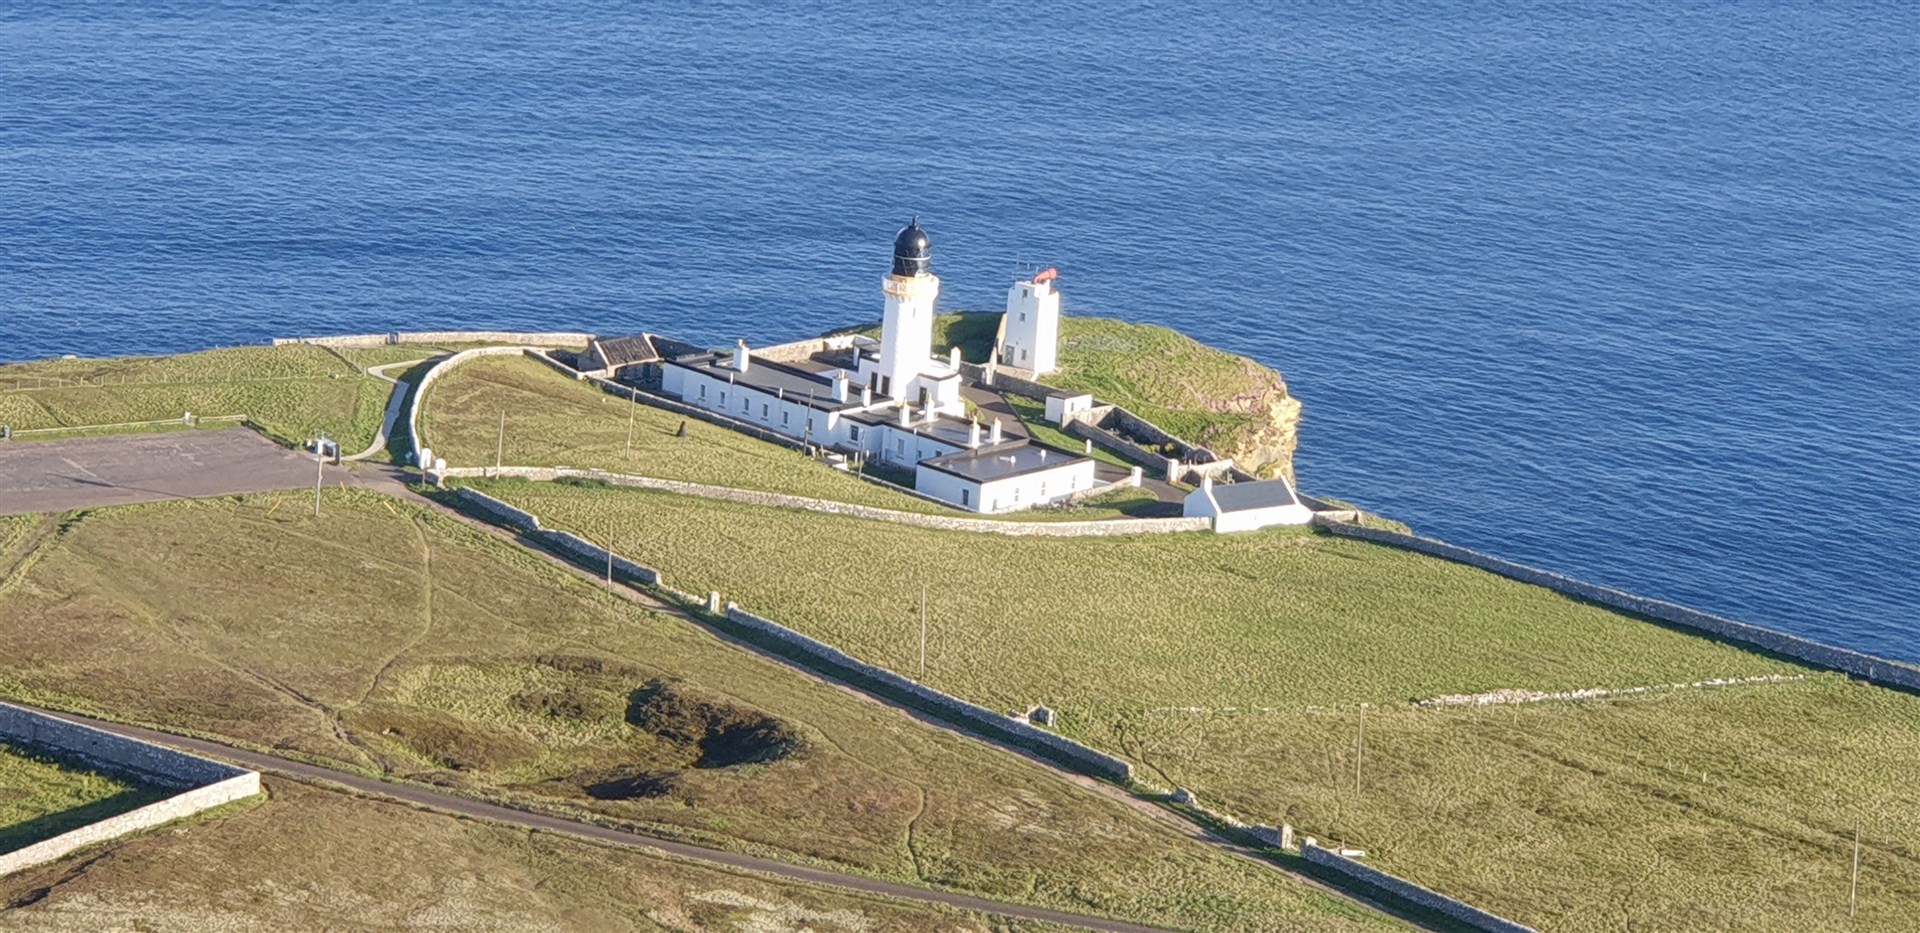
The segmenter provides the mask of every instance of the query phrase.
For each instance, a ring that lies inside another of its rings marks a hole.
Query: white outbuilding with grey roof
[[[1283,478],[1240,483],[1217,484],[1208,476],[1184,501],[1183,514],[1187,517],[1203,517],[1211,519],[1215,533],[1255,530],[1273,526],[1310,524],[1313,512],[1300,502],[1291,484]]]

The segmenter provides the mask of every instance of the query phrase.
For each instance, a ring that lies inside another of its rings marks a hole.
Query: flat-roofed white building
[[[883,282],[886,309],[880,340],[857,336],[839,349],[815,353],[803,360],[756,357],[742,340],[730,351],[703,350],[653,336],[648,340],[657,353],[662,393],[732,419],[820,447],[857,455],[863,460],[913,472],[918,492],[975,512],[1005,512],[1058,502],[1092,489],[1096,483],[1093,459],[1023,438],[1005,439],[997,421],[984,433],[981,424],[963,418],[962,367],[957,349],[944,358],[932,356],[932,322],[940,281],[930,272],[931,242],[915,220],[895,238],[892,270]],[[607,341],[602,357],[620,346]]]

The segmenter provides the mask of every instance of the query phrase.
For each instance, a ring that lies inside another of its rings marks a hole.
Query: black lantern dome
[[[901,230],[894,241],[892,274],[902,276],[915,276],[930,273],[931,247],[930,240],[924,229],[919,226],[916,216],[910,224]]]

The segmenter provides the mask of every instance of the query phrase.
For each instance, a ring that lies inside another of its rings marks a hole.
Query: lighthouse
[[[894,239],[891,271],[882,279],[885,307],[875,389],[883,396],[906,397],[915,379],[929,368],[932,346],[934,314],[941,281],[929,270],[932,254],[930,239],[915,217]]]

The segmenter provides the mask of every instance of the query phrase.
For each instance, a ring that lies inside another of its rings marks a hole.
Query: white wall
[[[930,274],[910,277],[888,275],[883,280],[885,303],[879,360],[879,370],[884,384],[878,388],[881,393],[900,397],[908,391],[913,379],[928,368],[931,358],[933,318],[940,285],[938,277]]]
[[[1226,533],[1255,530],[1274,526],[1311,524],[1313,512],[1302,504],[1297,504],[1260,509],[1220,513],[1208,487],[1204,486],[1188,495],[1183,504],[1183,516],[1211,518],[1215,533]]]
[[[1095,485],[1095,463],[1090,460],[1080,460],[1057,467],[981,484],[979,493],[981,504],[974,507],[977,511],[990,512],[1016,511],[1059,501],[1090,489]]]
[[[1060,296],[1051,282],[1018,281],[1010,288],[1003,326],[1003,345],[999,348],[1001,364],[1043,374],[1057,369],[1057,356]]]

